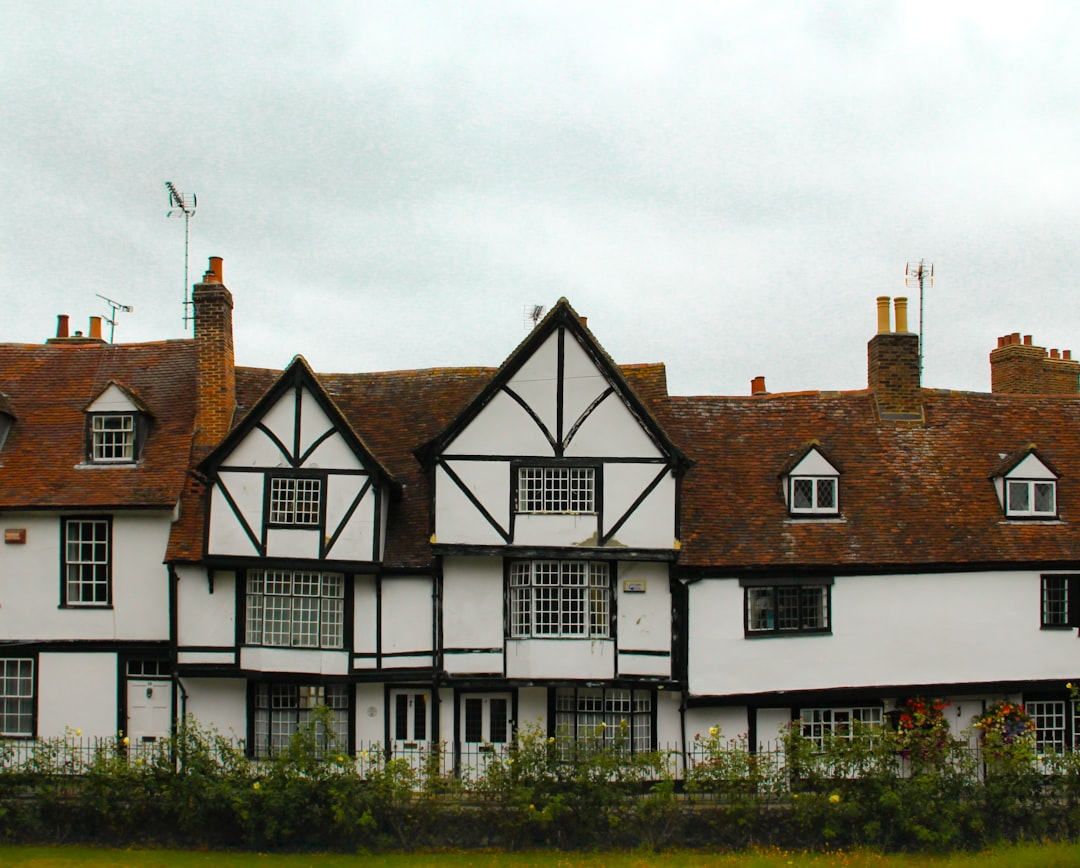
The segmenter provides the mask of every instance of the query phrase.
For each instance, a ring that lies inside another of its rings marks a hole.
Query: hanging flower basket
[[[985,712],[973,719],[972,726],[980,735],[980,739],[984,744],[989,740],[995,740],[1005,744],[1012,744],[1034,736],[1036,728],[1035,724],[1022,705],[1007,701],[1003,701],[990,706]]]

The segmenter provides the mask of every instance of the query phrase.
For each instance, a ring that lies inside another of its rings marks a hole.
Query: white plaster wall
[[[680,709],[681,694],[677,691],[661,690],[657,691],[655,695],[656,711],[656,741],[658,749],[662,750],[667,748],[676,749],[681,745],[681,718]]]
[[[296,395],[295,390],[290,389],[285,391],[275,404],[267,410],[260,421],[269,430],[274,434],[286,448],[291,450],[295,426]]]
[[[375,489],[370,487],[350,518],[338,539],[326,555],[331,559],[365,561],[373,560],[375,533]],[[331,474],[327,481],[326,537],[330,537],[334,534],[359,491],[367,480],[366,476]]]
[[[115,653],[52,653],[44,652],[38,655],[38,735],[45,738],[64,735],[66,728],[81,730],[83,738],[115,736],[123,726],[117,720],[118,706],[117,688],[118,680],[118,661]]]
[[[382,584],[382,653],[432,652],[433,625],[432,579],[428,577],[392,576],[384,577]],[[387,660],[384,665],[407,665]]]
[[[308,389],[304,388],[301,392],[301,408],[299,450],[299,454],[304,454],[311,445],[328,430],[334,427],[329,418],[313,395]],[[284,441],[288,444],[292,441]]]
[[[669,473],[634,510],[612,538],[612,543],[638,548],[672,549],[674,545],[675,533],[675,480]],[[624,514],[626,508],[616,509],[605,501],[605,524],[612,527]],[[605,469],[605,489],[607,489],[607,477],[616,465],[608,464]],[[633,493],[635,498],[648,485],[647,480]],[[652,465],[649,474],[649,482],[659,469],[656,465]]]
[[[234,448],[229,454],[225,462],[226,466],[241,467],[282,467],[287,466],[285,457],[278,446],[268,437],[266,433],[258,429],[252,429]],[[287,447],[291,446],[292,441],[290,432],[282,441]]]
[[[504,591],[502,559],[471,557],[467,558],[447,557],[444,562],[443,601],[443,639],[445,648],[502,648],[504,635],[503,622],[503,595]],[[454,660],[455,664],[464,663],[463,658]],[[497,667],[501,673],[501,655]],[[492,671],[486,667],[483,671]]]
[[[598,523],[597,514],[519,514],[515,520],[513,539],[513,545],[542,546],[584,546],[593,547],[597,545],[598,535],[597,529]]]
[[[472,421],[447,447],[443,454],[450,456],[456,454],[479,455],[552,455],[552,447],[537,424],[517,402],[504,392],[499,391]]]
[[[564,379],[563,384],[564,406],[564,437],[579,418],[588,408],[611,384],[571,334],[567,333],[564,345]],[[588,425],[588,420],[574,437],[581,436]],[[616,397],[612,395],[605,399],[605,403]]]
[[[131,412],[137,409],[120,388],[114,384],[110,384],[91,405],[86,408],[86,412]]]
[[[196,720],[200,727],[206,729],[215,729],[229,739],[247,739],[247,694],[246,683],[243,679],[231,678],[210,678],[182,677],[181,682],[187,694],[186,707],[187,714]],[[183,700],[176,711],[181,714]]]
[[[543,732],[547,732],[547,718],[548,708],[547,689],[542,687],[520,687],[517,692],[518,709],[517,725],[519,730],[529,727],[538,728]]]
[[[718,726],[724,738],[736,742],[747,736],[749,729],[748,715],[745,707],[728,707],[708,708],[695,707],[686,709],[686,745],[688,750],[693,749],[696,735],[707,739],[711,727]]]
[[[1058,678],[1064,682],[1076,674],[1076,637],[1073,632],[1039,629],[1040,573],[1032,571],[988,572],[839,577],[832,589],[832,634],[744,639],[743,626],[743,591],[736,580],[705,580],[689,585],[689,681],[692,694],[715,694],[887,684],[914,684]]]
[[[359,459],[339,432],[335,432],[318,446],[311,454],[303,464],[305,468],[340,469],[360,470],[364,469]]]
[[[582,424],[566,448],[566,457],[586,457],[600,455],[623,457],[657,457],[661,454],[638,421],[616,394],[612,394],[596,407]]]
[[[213,572],[214,592],[210,594],[206,568],[179,566],[177,570],[179,577],[177,588],[177,618],[178,644],[180,648],[187,646],[232,648],[236,641],[236,572],[217,570]]]
[[[370,743],[383,743],[386,731],[385,702],[384,687],[382,683],[364,683],[356,685],[356,738],[358,749],[367,749]]]
[[[374,576],[358,575],[354,579],[354,615],[353,650],[358,653],[373,653],[377,651],[376,634],[377,628],[376,581]]]
[[[209,554],[228,554],[250,556],[257,554],[255,547],[217,484],[211,487],[210,522],[208,549]],[[263,497],[263,473],[223,473],[219,476],[251,530],[258,539],[262,525]]]
[[[508,382],[508,386],[530,406],[553,436],[557,429],[557,332],[553,332],[545,341],[525,362]]]
[[[609,679],[614,677],[614,640],[557,638],[553,639],[520,639],[506,640],[506,673],[508,678],[546,678]]]
[[[321,531],[317,529],[279,528],[268,528],[266,534],[266,557],[296,558],[316,561],[319,557],[319,550]]]
[[[616,573],[617,623],[619,646],[621,650],[638,650],[671,651],[671,598],[667,564],[642,562],[620,562]],[[646,588],[645,593],[626,593],[623,589],[627,582],[643,582]]]
[[[759,745],[767,748],[779,746],[783,736],[791,724],[791,710],[786,708],[770,708],[757,710],[757,738]]]
[[[436,506],[435,515],[435,537],[438,542],[471,544],[498,545],[504,544],[503,538],[467,498],[465,494],[440,466],[435,471]],[[503,512],[508,512],[508,507],[504,507]]]
[[[26,529],[26,544],[0,544],[0,636],[7,640],[90,639],[167,640],[169,635],[169,576],[163,560],[171,524],[171,512],[112,513],[112,607],[81,607],[61,608],[61,527],[59,514],[31,513],[4,513],[3,527]],[[108,513],[85,513],[96,516]]]
[[[326,675],[346,675],[350,670],[350,655],[344,651],[329,651],[317,649],[299,649],[273,648],[248,646],[241,648],[241,669],[252,671],[306,673]]]

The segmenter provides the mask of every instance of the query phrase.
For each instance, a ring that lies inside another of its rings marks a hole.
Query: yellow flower
[[[360,758],[364,760],[368,759],[369,755],[368,751],[364,750],[360,752]]]
[[[259,782],[255,782],[254,784],[253,782],[253,790],[257,790],[256,791],[260,789],[260,786]]]
[[[81,736],[82,734],[82,730],[80,729],[76,729],[75,731],[75,735],[77,736]]]
[[[125,736],[122,740],[122,743],[126,746],[130,744],[130,738]]]
[[[548,738],[548,742],[546,742],[550,745],[554,745],[556,742],[556,740],[554,736],[552,736]]]
[[[1066,686],[1067,689],[1072,690],[1074,686],[1072,682],[1068,682]]]
[[[720,727],[714,725],[714,726],[710,727],[709,731],[709,735],[713,737],[719,736],[720,731]]]
[[[537,810],[536,809],[534,804],[530,804],[529,809],[533,811]]]
[[[340,765],[345,763],[345,757],[340,755],[337,757],[337,761]]]
[[[835,794],[830,795],[829,800],[830,804],[836,804],[840,802],[840,798],[839,794]]]

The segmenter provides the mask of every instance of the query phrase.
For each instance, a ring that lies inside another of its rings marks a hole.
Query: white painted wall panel
[[[358,653],[373,653],[377,650],[376,637],[377,624],[376,581],[374,576],[364,575],[356,575],[354,581],[354,643],[353,650]]]
[[[85,410],[90,413],[112,413],[137,411],[136,407],[118,386],[111,383]]]
[[[669,657],[637,654],[620,652],[618,662],[618,672],[620,676],[638,676],[666,678],[671,676],[671,662]]]
[[[4,528],[26,529],[26,544],[0,546],[0,636],[7,640],[94,639],[164,640],[168,638],[169,577],[163,562],[171,521],[172,511],[119,513],[112,516],[112,607],[59,608],[61,597],[61,524],[59,515],[40,513],[5,513]]]
[[[483,506],[504,528],[508,527],[510,511],[511,468],[508,461],[461,461],[447,460],[447,464]],[[448,477],[445,481],[456,486]]]
[[[368,749],[373,741],[381,744],[385,743],[386,730],[385,703],[385,687],[380,683],[375,684],[357,684],[356,689],[356,738],[358,750]]]
[[[248,646],[241,649],[241,667],[248,671],[306,673],[326,675],[345,675],[350,671],[350,658],[347,651],[328,651],[316,649],[296,649],[253,647]]]
[[[204,678],[186,677],[181,679],[187,694],[187,713],[195,718],[201,728],[215,728],[221,735],[234,740],[247,738],[247,694],[246,683],[243,679],[223,678]],[[178,714],[183,710],[178,708]]]
[[[1040,576],[1038,572],[995,572],[839,577],[832,590],[832,635],[785,636],[749,639],[743,637],[743,590],[735,580],[707,580],[689,585],[689,680],[692,693],[714,694],[886,684],[913,684],[1057,678],[1063,682],[1076,676],[1074,632],[1039,630]],[[992,640],[1007,635],[1008,641]]]
[[[267,410],[260,421],[288,450],[292,451],[295,426],[295,419],[296,405],[295,390],[289,389],[280,397],[276,403]]]
[[[509,381],[508,386],[528,404],[554,437],[557,430],[557,334],[553,333],[546,340]]]
[[[443,639],[446,648],[502,648],[504,635],[503,620],[504,584],[502,558],[463,558],[447,557],[444,562],[443,603]],[[502,671],[501,654],[495,671]],[[493,671],[489,668],[477,670],[461,669],[456,671]],[[466,662],[455,658],[454,666]],[[486,661],[484,666],[490,666],[490,661]]]
[[[43,653],[38,656],[38,735],[46,738],[64,735],[66,728],[82,730],[82,738],[99,737],[115,737],[120,726],[117,720],[118,701],[117,697],[118,665],[116,653]]]
[[[431,577],[387,576],[382,580],[382,653],[432,652],[433,639],[433,620],[432,581]],[[390,665],[390,661],[385,661],[385,665]]]
[[[759,745],[763,745],[767,748],[778,746],[782,741],[783,736],[787,731],[791,722],[791,713],[789,709],[781,708],[770,708],[757,710],[757,737]]]
[[[375,527],[375,489],[370,487],[349,519],[337,541],[327,555],[329,559],[368,561],[373,559]],[[363,476],[331,474],[327,482],[326,536],[330,537],[335,533],[350,506],[369,477]]]
[[[708,738],[710,727],[718,726],[723,738],[736,744],[747,736],[749,729],[749,723],[746,709],[742,707],[731,707],[709,708],[694,707],[686,709],[686,745],[691,750],[696,742]]]
[[[816,449],[811,449],[803,459],[791,470],[789,475],[834,475],[836,471],[823,457]]]
[[[236,514],[217,484],[211,488],[209,554],[256,555],[255,547]],[[220,483],[228,492],[251,531],[258,539],[261,530],[263,514],[263,498],[264,476],[257,473],[226,473],[220,474]]]
[[[675,530],[675,502],[676,482],[669,471],[643,501],[637,505],[614,536],[612,542],[632,547],[669,549],[673,547]],[[659,465],[609,464],[604,467],[604,505],[605,531],[619,521],[662,469]]]
[[[518,455],[552,455],[552,447],[537,424],[520,405],[504,392],[498,392],[472,421],[447,447],[443,454]]]
[[[1029,454],[1016,465],[1007,475],[1009,478],[1034,479],[1056,479],[1055,475],[1033,454]]]
[[[319,529],[275,528],[268,528],[266,534],[266,551],[267,557],[318,559],[321,533]]]
[[[567,331],[564,349],[564,437],[586,409],[610,386],[610,382],[571,334]]]
[[[364,470],[362,463],[342,436],[337,432],[320,444],[304,463],[303,467],[307,468]]]
[[[596,546],[598,537],[597,528],[597,516],[593,514],[519,514],[515,520],[513,545],[566,546]]]
[[[189,651],[179,650],[177,655],[178,663],[182,665],[236,665],[237,661],[235,651]]]
[[[177,625],[179,646],[212,647],[231,647],[235,645],[236,575],[233,571],[214,570],[214,593],[210,593],[206,569],[184,566],[177,567],[179,578],[177,586]]]
[[[435,469],[436,485],[436,498],[435,531],[437,541],[448,543],[498,545],[504,544],[504,540],[468,499],[455,482],[448,477],[441,467]]]
[[[543,732],[547,732],[548,693],[545,687],[522,687],[517,690],[518,712],[517,722],[519,729],[529,727],[538,728]]]
[[[305,388],[301,390],[301,409],[299,454],[303,455],[319,437],[334,426],[310,391]]]
[[[503,670],[503,656],[501,652],[493,653],[474,653],[453,654],[449,653],[444,655],[444,667],[447,673],[454,675],[501,675]]]
[[[671,599],[667,564],[653,563],[620,562],[616,571],[617,617],[619,643],[620,649],[671,651]],[[627,593],[623,590],[627,582],[645,584],[645,593]],[[664,658],[664,666],[669,668],[670,662]]]
[[[508,640],[506,647],[506,673],[509,678],[564,678],[583,679],[614,678],[614,642],[610,640],[564,639],[530,639]]]
[[[661,453],[634,416],[614,393],[604,400],[584,421],[566,448],[567,457],[611,456],[616,457],[659,457]]]
[[[286,458],[279,447],[262,431],[258,429],[253,429],[234,447],[227,457],[224,463],[229,466],[238,467],[283,467],[287,466]],[[287,448],[291,448],[291,436],[281,442]]]

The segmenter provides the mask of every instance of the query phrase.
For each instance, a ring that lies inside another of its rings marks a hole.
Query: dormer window
[[[839,470],[823,453],[817,443],[811,443],[794,461],[791,467],[782,476],[784,483],[784,494],[790,515],[801,517],[834,516],[839,513]]]
[[[135,414],[101,414],[91,416],[91,460],[96,463],[105,462],[132,462],[135,457]]]
[[[1007,518],[1026,519],[1056,519],[1058,515],[1056,489],[1059,473],[1031,446],[1019,452],[1005,456],[1002,463],[992,477],[1002,507]]]
[[[150,415],[132,394],[115,383],[111,382],[86,409],[87,419],[87,460],[94,464],[110,464],[133,463],[139,459]]]

